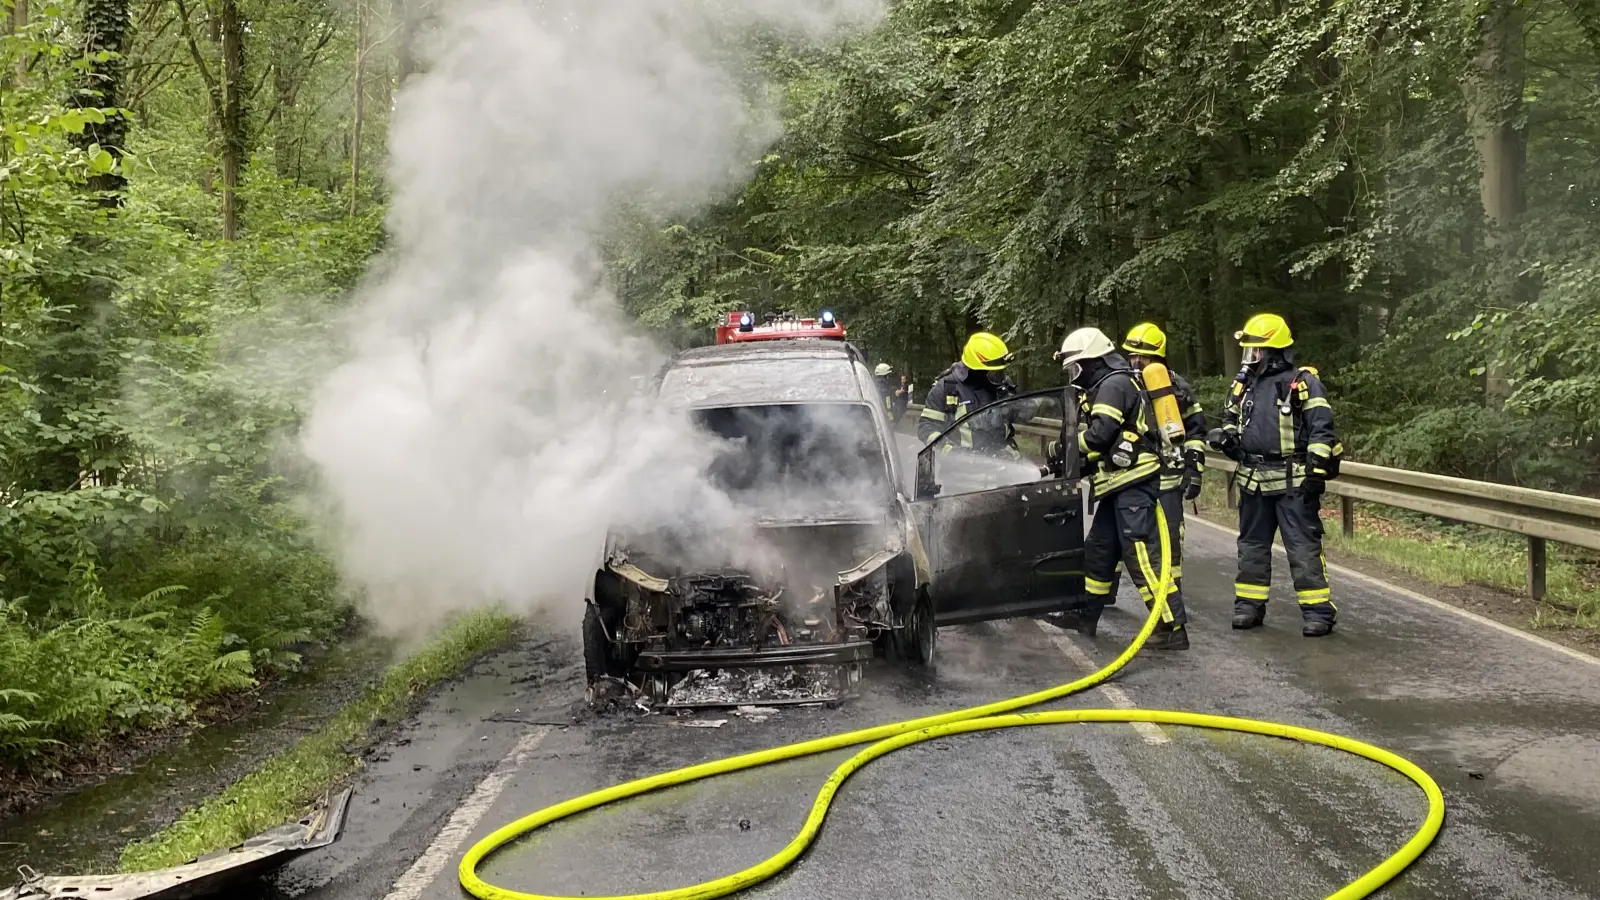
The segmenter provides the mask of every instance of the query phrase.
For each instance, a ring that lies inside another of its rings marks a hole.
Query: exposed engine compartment
[[[786,622],[782,611],[783,589],[767,590],[757,585],[751,576],[737,573],[688,574],[669,581],[668,602],[674,634],[688,646],[760,646],[767,643],[787,644],[794,640],[829,639],[837,630],[829,620],[835,617],[820,614]]]
[[[854,683],[875,639],[894,627],[890,562],[904,551],[904,523],[896,517],[895,490],[869,405],[832,403],[721,407],[693,411],[697,426],[720,440],[707,474],[727,505],[689,511],[668,526],[614,529],[595,595],[615,669],[638,674],[651,697],[664,700],[669,689],[689,676],[720,681],[729,671],[761,671],[761,679],[798,698],[817,682],[814,670],[828,669],[828,684]],[[793,670],[793,677],[775,675],[782,669]]]

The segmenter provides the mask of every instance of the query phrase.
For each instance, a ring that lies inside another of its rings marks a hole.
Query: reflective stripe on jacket
[[[1299,487],[1305,480],[1310,455],[1333,459],[1342,454],[1326,389],[1313,369],[1296,367],[1282,359],[1271,370],[1249,376],[1243,383],[1235,381],[1224,409],[1223,429],[1239,435],[1244,459],[1240,462],[1235,482],[1240,490],[1256,494],[1276,494]]]

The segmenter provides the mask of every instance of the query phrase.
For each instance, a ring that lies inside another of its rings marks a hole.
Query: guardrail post
[[[1354,499],[1348,496],[1340,495],[1341,507],[1341,519],[1342,533],[1345,538],[1352,538],[1354,534]]]
[[[1546,542],[1544,538],[1530,536],[1528,540],[1529,548],[1527,578],[1527,590],[1530,597],[1536,602],[1544,600],[1546,591],[1547,555]]]

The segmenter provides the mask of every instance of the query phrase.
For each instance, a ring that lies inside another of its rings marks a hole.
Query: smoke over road
[[[728,513],[729,500],[701,477],[714,452],[708,441],[691,439],[685,420],[632,398],[632,378],[654,372],[663,354],[626,322],[601,284],[596,233],[617,201],[648,196],[656,208],[687,213],[737,184],[755,153],[775,136],[775,115],[752,98],[738,40],[754,28],[815,41],[870,22],[879,12],[875,0],[544,0],[458,0],[448,6],[429,70],[400,94],[390,139],[391,251],[363,288],[349,323],[343,360],[320,385],[301,442],[325,484],[341,567],[382,626],[398,631],[423,630],[451,610],[500,601],[525,611],[547,604],[574,617],[609,521],[670,524],[687,510],[704,519]]]

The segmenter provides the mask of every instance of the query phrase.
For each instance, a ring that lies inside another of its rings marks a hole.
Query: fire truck
[[[846,340],[846,330],[837,320],[832,311],[823,310],[818,318],[801,318],[785,313],[769,313],[761,324],[757,324],[755,317],[751,312],[729,312],[726,323],[716,327],[716,344],[724,344],[771,340],[801,339]]]

